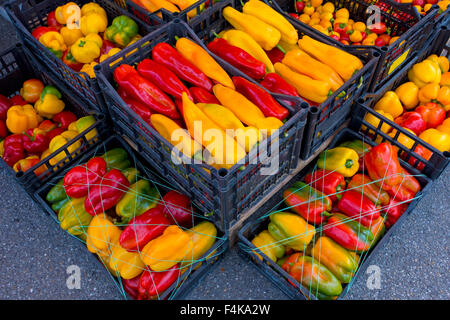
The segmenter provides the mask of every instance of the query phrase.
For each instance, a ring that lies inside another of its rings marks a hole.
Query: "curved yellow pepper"
[[[374,110],[378,111],[380,110],[385,112],[391,114],[394,119],[401,115],[403,112],[403,107],[398,96],[397,95],[394,91],[387,91],[381,99],[375,104],[374,109]]]
[[[39,123],[42,119],[36,112],[32,105],[28,104],[22,106],[18,105],[10,107],[7,112],[6,123],[8,130],[12,133],[17,134],[22,133],[29,129],[37,127]]]
[[[377,117],[371,113],[367,113],[365,117],[364,116],[364,120],[376,128],[378,128],[379,124],[381,120]],[[392,115],[382,110],[375,110],[377,113],[392,121],[394,121],[394,119]],[[385,122],[383,122],[383,123],[380,130],[385,133],[389,132],[392,128],[390,125]],[[366,130],[366,126],[362,125],[362,130]],[[373,133],[373,131],[369,130],[369,133]]]
[[[276,262],[278,258],[284,257],[285,251],[285,247],[270,234],[268,230],[264,230],[256,236],[251,242],[255,246],[270,259]],[[262,261],[262,258],[259,254],[255,252],[255,253]]]
[[[69,28],[65,26],[60,29],[60,33],[64,40],[64,44],[65,42],[66,46],[70,46],[76,42],[79,38],[83,37],[83,34],[80,29],[69,29]]]
[[[431,128],[422,132],[419,136],[419,138],[423,140],[440,151],[442,152],[446,151],[450,151],[450,135],[445,132],[439,131],[437,129]]]
[[[131,279],[141,274],[146,268],[140,257],[140,252],[130,252],[125,249],[117,242],[110,245],[112,250],[109,261],[109,267],[123,279]]]
[[[263,2],[258,0],[249,0],[243,7],[242,11],[246,14],[252,15],[266,23],[270,25],[279,31],[281,35],[281,40],[289,44],[296,44],[298,40],[298,35],[297,31],[292,24],[279,13],[269,6]]]
[[[276,131],[280,128],[282,127],[283,123],[282,121],[274,117],[265,117],[267,118],[257,120],[255,125],[264,138],[270,136]]]
[[[265,22],[254,16],[248,14],[242,13],[235,9],[230,6],[224,8],[222,13],[224,18],[235,28],[239,30],[243,31],[249,34],[264,50],[269,51],[273,49],[277,45],[281,38],[281,34],[280,31]]]
[[[414,108],[418,105],[419,101],[418,95],[419,91],[418,87],[415,83],[410,81],[403,84],[398,87],[395,91],[395,92],[399,98],[405,109],[410,110]]]
[[[439,83],[441,78],[441,71],[439,65],[435,62],[431,60],[425,60],[418,63],[413,66],[408,72],[408,76],[409,80],[413,82],[420,88],[421,88],[430,83]]]
[[[105,31],[107,27],[108,23],[107,17],[99,13],[94,12],[90,11],[87,15],[82,16],[80,20],[80,28],[82,33],[86,36],[89,34],[93,33],[97,34]]]
[[[64,146],[70,141],[76,137],[79,133],[76,131],[68,130],[56,136],[50,141],[49,145],[49,149],[51,153],[55,152],[55,151]],[[52,165],[56,164],[67,156],[65,152],[62,151],[48,161]],[[71,153],[78,149],[81,145],[81,141],[79,139],[70,145],[66,147],[70,154]]]
[[[86,64],[91,63],[92,61],[100,56],[100,51],[103,42],[101,38],[98,34],[88,34],[87,36],[79,39],[71,46],[71,52],[75,60],[78,62]]]
[[[144,263],[154,271],[163,271],[168,269],[184,260],[189,259],[191,253],[193,249],[193,242],[189,234],[176,225],[171,225],[165,229],[162,235],[152,240],[144,246],[141,253],[141,257]]]
[[[110,255],[111,251],[111,245],[117,243],[120,237],[122,231],[116,226],[112,223],[106,214],[102,213],[93,217],[89,225],[87,232],[86,244],[89,251],[93,253],[97,253],[100,252],[104,255]]]
[[[188,255],[189,258],[183,260],[180,267],[184,267],[195,263],[212,247],[216,240],[217,230],[213,223],[207,221],[204,221],[185,231],[190,237],[193,244],[192,251],[190,255]]]
[[[174,4],[178,6],[181,9],[179,10],[184,10],[196,3],[197,3],[198,0],[168,0],[169,2]],[[194,10],[190,10],[187,14],[188,18],[192,18],[197,15],[197,9],[192,9]],[[204,8],[205,6],[203,3],[202,5],[200,5],[199,9],[201,12]]]
[[[74,22],[78,20],[80,18],[81,14],[80,7],[74,2],[69,2],[64,5],[57,7],[55,11],[55,17],[58,23],[62,25],[66,25],[68,21],[68,19],[72,17],[74,18]]]
[[[418,97],[420,102],[422,103],[426,103],[437,99],[439,92],[440,87],[438,83],[429,83],[419,89]]]

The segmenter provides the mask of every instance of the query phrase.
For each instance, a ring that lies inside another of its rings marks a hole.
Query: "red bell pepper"
[[[445,119],[446,118],[446,114],[445,109],[438,104],[433,102],[429,102],[424,105],[421,105],[416,108],[415,111],[420,114],[426,123],[428,129],[429,128],[435,128],[441,124]]]
[[[328,236],[340,245],[345,248],[352,251],[363,252],[369,250],[374,240],[374,235],[370,230],[358,222],[350,219],[342,214],[333,214],[322,229],[326,236]]]
[[[123,175],[121,171],[117,169],[112,169],[101,178],[100,179],[99,183],[94,185],[90,188],[84,204],[85,209],[89,214],[94,215],[102,213],[113,207],[119,202],[123,195],[129,188],[130,184],[127,178]]]
[[[367,26],[370,31],[370,32],[375,33],[378,35],[380,35],[384,33],[388,30],[384,22],[380,22],[378,23],[374,23]]]
[[[10,100],[12,103],[12,105],[20,105],[22,106],[28,104],[28,102],[24,100],[22,96],[19,94],[17,95],[16,95],[10,98]]]
[[[391,199],[390,203],[388,205],[384,211],[386,215],[386,217],[385,224],[387,228],[390,228],[401,216],[406,210],[408,206],[408,203],[398,203],[397,200]]]
[[[114,43],[106,39],[103,39],[102,46],[100,50],[100,56],[104,54],[106,54],[112,49],[116,47]]]
[[[64,63],[73,70],[77,72],[79,72],[83,66],[83,63],[80,63],[75,60],[69,49],[65,50],[61,58]]]
[[[272,50],[268,51],[265,52],[272,63],[273,64],[277,63],[282,61],[285,55],[278,47],[274,47]]]
[[[0,120],[0,139],[6,138],[5,137],[8,135],[8,131],[4,120]]]
[[[43,152],[47,150],[49,146],[49,142],[48,138],[45,133],[45,132],[42,133],[33,129],[28,129],[24,135],[23,138],[23,145],[25,150],[29,153],[34,154],[38,154]]]
[[[208,91],[205,89],[201,87],[191,87],[189,89],[193,98],[195,103],[219,104],[220,104],[219,100],[212,94]]]
[[[57,126],[66,130],[68,129],[69,125],[73,122],[77,121],[77,116],[73,113],[70,111],[66,111],[68,110],[55,114],[52,118],[52,119],[57,125]]]
[[[177,75],[180,79],[199,87],[201,87],[211,92],[213,85],[207,76],[199,69],[185,58],[173,47],[166,43],[159,43],[153,48],[152,55],[153,60],[163,65]]]
[[[6,120],[6,115],[9,108],[13,105],[12,101],[3,95],[0,94],[0,120]]]
[[[420,156],[426,160],[430,159],[432,155],[432,151],[420,145],[417,145],[414,151],[416,155]],[[416,167],[416,163],[417,159],[411,157],[408,159],[408,163],[412,166],[415,167],[419,170],[423,170],[425,168],[425,164],[423,162],[419,162]],[[407,155],[406,153],[402,153],[402,158],[404,159]]]
[[[401,126],[402,127],[407,128],[411,130],[417,135],[418,135],[427,128],[427,124],[420,114],[417,112],[412,111],[414,112],[408,112],[404,113],[400,116],[395,119],[395,123]]]
[[[138,297],[138,291],[141,274],[131,279],[122,279],[122,284],[125,291],[132,299],[136,300]]]
[[[119,87],[117,91],[119,95],[123,100],[137,115],[141,117],[143,121],[151,126],[151,123],[150,118],[152,114],[152,112],[149,107],[148,107],[144,104],[138,100],[135,99],[129,96],[123,89]]]
[[[140,75],[149,80],[166,93],[171,95],[176,98],[181,99],[182,95],[182,92],[186,92],[189,98],[193,100],[191,95],[189,91],[186,87],[174,73],[164,66],[156,62],[149,59],[144,59],[138,64],[137,69]]]
[[[58,29],[59,30],[62,26],[63,25],[59,24],[57,20],[56,21],[55,11],[56,10],[49,12],[47,16],[47,25],[50,27],[54,27]]]
[[[171,221],[165,216],[161,210],[161,207],[155,207],[138,216],[131,219],[121,234],[119,241],[120,241],[120,245],[128,251],[135,251],[142,250],[147,243],[161,235],[168,226],[171,225]]]
[[[344,177],[339,173],[335,171],[323,170],[314,171],[305,177],[305,182],[313,187],[329,196],[332,201],[336,201],[342,197],[342,193],[335,194],[345,189],[345,185],[346,185]]]
[[[4,140],[4,146],[3,144],[4,150],[3,159],[11,168],[17,162],[25,157],[25,152],[23,144],[23,134],[12,134],[14,135],[7,136]]]
[[[415,177],[410,174],[402,168],[402,181],[398,185],[392,186],[387,186],[383,185],[382,187],[387,191],[391,198],[391,199],[396,200],[401,202],[413,199],[418,192],[419,192],[421,188],[420,184]]]
[[[188,228],[192,227],[194,218],[190,198],[185,195],[180,193],[176,191],[171,190],[164,195],[162,199],[158,204],[158,206],[163,213],[172,223],[184,227]]]
[[[118,85],[131,97],[141,102],[154,111],[165,115],[173,119],[178,119],[180,116],[174,103],[166,94],[150,81],[140,75],[134,68],[129,65],[124,64],[114,69],[114,78]]]
[[[383,206],[388,204],[390,200],[389,194],[378,185],[373,182],[369,177],[360,173],[358,173],[353,176],[351,180],[348,184],[348,190],[352,190],[358,192],[362,194],[368,198],[376,205],[383,205]]]
[[[143,272],[140,278],[138,289],[138,300],[151,300],[156,299],[175,282],[178,278],[180,274],[180,268],[178,264],[167,270],[162,272],[158,272],[152,271],[148,269]]]
[[[397,185],[403,180],[402,175],[402,168],[399,163],[396,149],[389,143],[385,142],[369,149],[371,150],[364,155],[364,165],[371,179],[375,181],[380,181],[377,184],[383,183],[383,189]]]
[[[275,93],[287,95],[295,97],[299,97],[299,96],[295,88],[284,80],[282,77],[275,73],[267,73],[263,81],[259,83],[270,92]],[[295,102],[286,100],[283,101],[291,106],[295,106]]]
[[[208,49],[215,54],[238,69],[251,78],[257,80],[263,78],[265,74],[265,66],[263,62],[259,61],[252,56],[248,53],[240,48],[232,45],[228,43],[225,39],[221,38],[216,38],[207,45]]]
[[[289,114],[289,111],[278,103],[269,93],[259,86],[241,77],[233,77],[232,79],[237,91],[244,95],[248,99],[260,108],[263,113],[266,117],[274,117],[280,120],[284,120]]]
[[[371,200],[364,195],[356,191],[352,190],[348,190],[344,192],[342,197],[339,201],[337,207],[339,211],[343,213],[349,217],[353,218],[360,222],[363,226],[369,227],[374,224],[380,215],[380,208],[374,204]]]
[[[78,198],[85,197],[88,193],[90,188],[97,184],[106,173],[107,171],[107,163],[103,158],[99,157],[94,157],[88,161],[85,165],[80,165],[75,167],[70,170],[65,174],[63,182],[65,191],[69,197]]]

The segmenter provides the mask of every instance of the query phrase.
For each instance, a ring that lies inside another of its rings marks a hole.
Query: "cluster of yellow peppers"
[[[450,82],[449,61],[447,57],[433,54],[424,60],[415,64],[408,72],[408,77],[409,81],[401,85],[393,91],[387,91],[381,99],[375,104],[374,109],[378,113],[392,121],[394,121],[406,111],[413,111],[419,106],[424,105],[430,102],[436,103],[442,107],[446,112],[450,111]],[[420,133],[419,137],[423,140],[441,151],[446,151],[450,150],[450,131],[448,118],[443,123],[436,128],[429,128]],[[382,131],[393,137],[396,135],[396,129],[391,131],[392,127],[385,123],[381,127]],[[399,141],[409,148],[414,145],[414,141],[401,134]],[[367,114],[365,120],[377,127],[379,124],[379,119],[371,114]],[[406,130],[415,135],[413,131],[406,128]]]
[[[298,94],[314,103],[322,103],[346,81],[350,79],[356,71],[360,70],[363,66],[362,62],[358,58],[335,47],[325,44],[306,36],[299,40],[297,31],[284,17],[269,6],[258,0],[249,0],[243,7],[243,13],[231,7],[224,8],[223,16],[235,29],[227,30],[218,34],[232,45],[239,47],[266,65],[266,72],[276,72],[297,90]],[[276,47],[287,53],[283,60],[273,65],[265,52],[271,50]]]
[[[89,251],[98,255],[101,260],[113,275],[118,276],[124,279],[131,279],[137,277],[148,267],[153,271],[160,272],[167,270],[180,263],[181,272],[184,272],[210,249],[214,243],[217,235],[217,229],[211,222],[203,221],[190,229],[184,230],[176,225],[171,225],[167,227],[161,235],[147,243],[141,251],[128,251],[120,245],[119,239],[122,232],[120,228],[113,223],[110,217],[103,213],[93,217],[88,225],[86,235],[86,244]]]
[[[161,9],[164,9],[170,12],[175,13],[182,11],[195,4],[198,0],[131,0],[135,3],[144,8],[148,11],[152,13]],[[193,18],[197,14],[197,10],[193,9],[187,13],[188,18]],[[204,9],[204,3],[199,7],[200,11]],[[158,12],[158,16],[162,18],[162,14]]]

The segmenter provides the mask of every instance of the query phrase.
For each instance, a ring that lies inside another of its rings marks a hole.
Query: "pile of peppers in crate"
[[[184,10],[198,2],[198,0],[130,0],[145,9],[151,13],[163,9],[173,13],[177,13]],[[188,18],[194,17],[198,12],[194,9],[187,13]],[[200,5],[199,10],[202,11],[208,3],[207,1],[205,4]],[[159,11],[158,15],[161,19],[162,15]]]
[[[114,148],[101,155],[92,158],[86,163],[71,168],[57,184],[52,187],[46,196],[46,200],[57,214],[61,228],[85,242],[88,250],[97,255],[111,274],[121,279],[125,290],[133,299],[156,299],[209,250],[216,241],[217,230],[213,223],[204,220],[194,225],[194,213],[189,197],[172,190],[161,196],[156,184],[140,176],[139,170],[132,166],[126,151],[121,148]]]
[[[152,57],[145,59],[138,63],[136,69],[126,63],[114,69],[114,79],[118,86],[117,92],[127,105],[148,124],[153,127],[168,141],[175,146],[183,146],[181,151],[189,158],[202,158],[202,146],[209,151],[209,158],[203,160],[217,168],[229,168],[245,157],[255,144],[279,129],[290,112],[261,87],[241,77],[230,77],[227,73],[202,47],[191,40],[183,37],[177,39],[175,48],[167,43],[159,43],[152,49]],[[202,121],[201,141],[193,140],[196,136],[195,121]],[[221,137],[217,139],[207,138],[204,133],[211,129]],[[233,131],[233,136],[227,130]],[[182,134],[172,134],[176,131]]]
[[[417,136],[421,139],[442,152],[450,151],[450,82],[449,61],[447,57],[434,54],[424,60],[413,65],[408,72],[408,81],[394,89],[385,93],[375,104],[373,109],[383,116],[399,125],[412,134]],[[415,152],[427,160],[432,156],[431,151],[418,146]],[[414,145],[414,141],[404,135],[400,135],[399,142],[411,149]],[[383,124],[381,130],[393,137],[398,133],[387,124]],[[380,120],[368,113],[364,120],[377,127]]]
[[[39,26],[32,31],[32,36],[59,58],[68,66],[75,71],[85,72],[90,77],[96,77],[92,67],[98,64],[117,53],[123,48],[132,44],[142,37],[138,34],[139,28],[136,22],[128,16],[123,15],[115,17],[109,27],[107,13],[98,3],[92,2],[85,4],[80,8],[75,2],[68,2],[48,14],[47,19],[47,26]]]
[[[54,152],[66,144],[95,123],[95,118],[91,115],[80,118],[70,111],[64,110],[65,106],[62,95],[56,87],[49,85],[44,85],[39,79],[30,79],[24,82],[19,95],[8,98],[0,94],[0,140],[0,156],[6,163],[16,171],[26,172]],[[66,157],[66,153],[62,152],[49,159],[50,165],[55,165]],[[68,152],[75,152],[82,144],[82,140],[68,146]],[[42,173],[47,169],[45,164],[34,170],[36,176]],[[87,135],[87,140],[92,139],[97,133],[95,129]]]
[[[350,282],[358,267],[360,256],[372,248],[384,233],[385,228],[390,228],[402,215],[421,188],[416,178],[405,170],[399,163],[396,147],[386,142],[371,147],[359,140],[345,142],[334,148],[321,153],[317,162],[317,169],[305,176],[304,181],[295,182],[282,193],[286,208],[269,214],[270,221],[267,229],[258,234],[252,241],[257,248],[275,262],[319,299],[334,299],[342,293],[343,285]]]

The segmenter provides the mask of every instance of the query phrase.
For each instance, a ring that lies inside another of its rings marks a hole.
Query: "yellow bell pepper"
[[[298,73],[294,71],[286,65],[282,63],[275,63],[274,67],[276,72],[285,80],[296,89],[299,95],[307,99],[317,103],[321,103],[325,101],[331,93],[331,88],[329,83],[324,81],[318,80],[313,79],[305,75]]]
[[[235,89],[233,82],[229,76],[226,72],[209,54],[209,53],[200,46],[189,39],[184,37],[178,39],[176,43],[176,47],[177,51],[181,53],[181,55],[197,67],[210,78],[225,86]]]
[[[345,83],[340,76],[333,69],[327,65],[313,58],[303,51],[299,49],[290,51],[283,57],[282,63],[286,65],[294,71],[312,78],[313,79],[326,82],[330,85],[330,87],[333,92],[335,91]]]
[[[376,128],[378,128],[379,124],[381,120],[377,117],[371,113],[367,113],[364,118],[364,120]],[[377,113],[392,121],[394,121],[394,119],[392,115],[382,110],[375,110]],[[390,125],[384,122],[381,127],[380,130],[385,133],[389,132],[392,128]],[[366,130],[366,126],[362,126],[362,130]],[[373,131],[369,130],[369,133],[374,133]]]
[[[345,177],[351,177],[358,172],[359,168],[359,157],[356,151],[352,149],[345,147],[337,147],[330,149],[326,150],[320,153],[317,163],[318,168],[332,171],[336,171],[341,174]]]
[[[64,110],[66,104],[61,100],[62,96],[58,89],[53,86],[46,86],[42,91],[40,99],[35,103],[34,107],[39,115],[48,118],[52,118],[56,114]]]
[[[250,35],[245,32],[240,30],[231,29],[219,34],[224,39],[230,44],[240,48],[248,53],[257,60],[264,63],[267,72],[270,73],[275,72],[273,64],[263,49]]]
[[[56,136],[50,141],[49,145],[49,149],[52,153],[64,146],[70,141],[76,137],[79,133],[75,131],[68,130]],[[62,151],[48,161],[52,165],[56,164],[67,156],[65,152]],[[72,153],[78,149],[81,145],[81,141],[78,140],[71,144],[72,145],[67,146],[67,150]]]
[[[399,98],[405,109],[409,110],[413,109],[418,105],[419,101],[418,95],[419,91],[418,87],[415,83],[410,81],[403,84],[398,87],[395,91],[395,92]]]
[[[93,253],[101,252],[110,255],[111,251],[111,245],[117,243],[120,237],[122,231],[115,225],[111,222],[109,217],[106,214],[102,213],[94,216],[88,226],[86,244],[89,251]]]
[[[208,221],[204,221],[185,231],[190,237],[193,244],[192,251],[181,263],[180,267],[184,267],[195,263],[213,246],[216,241],[217,234],[217,230],[213,223]]]
[[[83,34],[83,35],[88,36],[87,35],[92,33],[96,34],[104,32],[106,30],[108,23],[107,17],[103,15],[100,13],[93,12],[89,12],[88,14],[81,17],[80,22],[80,29]]]
[[[189,134],[185,129],[180,127],[176,122],[169,118],[161,114],[152,114],[150,118],[152,125],[159,134],[165,139],[178,149],[185,155],[190,158],[201,159],[202,155],[202,146],[197,141],[193,140]]]
[[[439,84],[442,86],[450,86],[450,72],[446,72],[442,74],[441,79]]]
[[[188,130],[191,136],[205,147],[210,153],[215,164],[222,168],[228,169],[245,157],[246,153],[244,148],[239,145],[233,138],[228,135],[198,107],[188,98],[187,94],[183,92],[182,96],[183,108],[183,116]],[[234,92],[234,90],[219,85],[215,85],[225,88]]]
[[[439,83],[441,78],[441,71],[439,65],[435,61],[429,60],[425,60],[414,65],[408,72],[408,76],[409,80],[413,82],[420,88],[421,88],[430,83]]]
[[[110,256],[109,263],[110,268],[122,278],[125,279],[131,279],[141,274],[146,268],[140,257],[140,252],[130,252],[125,249],[117,242],[110,245],[112,251]]]
[[[42,119],[36,112],[32,105],[27,104],[23,106],[18,105],[10,107],[7,112],[6,123],[8,130],[12,133],[17,134],[22,133],[31,128],[36,128]]]
[[[45,33],[39,37],[39,42],[47,48],[56,56],[61,59],[63,53],[67,48],[64,39],[61,34],[55,31],[50,31]]]
[[[184,10],[196,3],[197,3],[198,0],[167,0],[171,3],[179,7],[181,9],[179,10]],[[191,10],[187,13],[188,18],[192,18],[196,16],[197,14],[197,10],[195,9]],[[200,5],[199,9],[201,12],[204,8],[205,6],[203,3],[202,5]]]
[[[91,63],[92,61],[100,56],[100,51],[103,42],[101,38],[98,34],[88,34],[87,36],[79,39],[71,46],[71,52],[75,60],[78,62],[86,64]]]
[[[419,91],[418,96],[420,103],[424,104],[433,100],[436,100],[438,96],[440,87],[438,83],[429,83],[422,87]]]
[[[230,6],[224,8],[222,13],[224,18],[236,29],[243,31],[249,34],[264,50],[269,51],[273,49],[277,45],[281,38],[281,34],[280,31],[265,22],[254,16],[248,14],[242,13],[235,9]]]
[[[62,25],[66,25],[68,22],[69,18],[75,19],[74,20],[73,22],[77,21],[80,18],[81,14],[81,10],[79,6],[74,2],[69,2],[64,5],[57,7],[55,11],[55,17],[58,23]]]
[[[269,6],[263,2],[258,0],[251,0],[244,4],[242,11],[246,14],[252,15],[266,23],[270,25],[279,31],[281,35],[281,40],[290,44],[296,44],[298,40],[298,35],[297,31],[292,24],[279,13]]]
[[[446,133],[450,135],[450,118],[446,118],[443,123],[436,128],[438,131]]]
[[[60,222],[60,227],[64,230],[73,235],[79,235],[85,233],[92,219],[91,215],[85,211],[84,204],[86,196],[81,198],[72,198],[62,206],[58,212],[58,219]]]
[[[450,135],[445,132],[432,128],[431,128],[422,132],[419,136],[419,138],[423,140],[440,151],[442,152],[446,151],[450,151]]]
[[[342,78],[345,81],[349,80],[355,73],[357,71],[363,68],[363,64],[361,60],[355,56],[333,46],[323,43],[305,35],[298,42],[299,47],[306,52],[323,63],[326,64],[336,71]]]
[[[74,121],[76,130],[78,133],[82,133],[95,123],[96,121],[95,117],[91,115],[90,115],[79,118],[75,123]],[[96,129],[95,128],[88,133],[85,136],[88,141],[94,138],[98,133]]]
[[[399,98],[395,92],[393,91],[387,91],[379,101],[375,104],[374,109],[374,110],[378,111],[380,110],[385,112],[391,114],[394,119],[401,115],[403,112],[403,108]]]
[[[85,16],[90,14],[92,13],[96,13],[104,16],[107,17],[107,13],[106,12],[99,4],[94,2],[84,4],[81,8],[81,16]]]
[[[444,1],[439,1],[437,4],[439,7],[440,8],[439,13],[444,13],[442,12],[446,11],[447,7],[449,6],[450,2],[449,0],[442,0]]]
[[[69,29],[69,28],[65,26],[60,29],[60,33],[64,40],[65,45],[69,47],[70,46],[74,44],[77,40],[83,37],[83,34],[80,29]]]
[[[96,78],[96,76],[94,70],[94,66],[98,64],[97,62],[93,61],[93,62],[85,64],[83,66],[80,70],[80,72],[84,72],[85,73],[91,78]],[[82,75],[83,77],[85,76],[83,75]]]
[[[411,149],[413,146],[415,142],[414,140],[408,137],[402,133],[401,132],[397,138],[397,141],[401,144],[409,149]],[[395,129],[387,135],[391,136],[390,137],[394,138],[397,133],[397,130]],[[402,128],[407,131],[413,135],[416,136],[416,134],[411,130],[407,128]]]
[[[171,225],[165,229],[162,235],[152,240],[143,247],[141,254],[142,261],[154,271],[164,271],[181,262],[189,258],[194,246],[192,239],[189,233],[185,232],[179,227],[175,225]]]
[[[107,53],[100,56],[99,61],[101,63],[107,59],[113,56],[121,51],[121,49],[119,48],[111,48]]]
[[[276,239],[272,237],[268,230],[263,230],[253,239],[251,243],[256,247],[270,259],[275,262],[276,262],[278,258],[282,258],[285,253],[285,247],[281,244]],[[255,252],[255,253],[262,261],[262,258],[259,254]]]
[[[436,100],[444,106],[446,106],[450,104],[450,87],[446,86],[441,86],[443,87],[440,87],[437,95]],[[446,111],[448,111],[447,108]]]
[[[438,64],[439,67],[441,71],[441,73],[445,73],[445,72],[449,71],[449,61],[447,57],[443,56],[438,56],[435,54],[433,54],[426,58],[429,60],[433,61]]]

